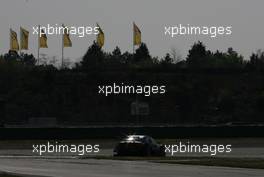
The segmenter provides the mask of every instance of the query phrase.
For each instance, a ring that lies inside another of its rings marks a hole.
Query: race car
[[[113,153],[114,156],[165,156],[165,147],[162,145],[157,144],[155,140],[151,137],[146,135],[129,135],[119,142],[115,147]]]

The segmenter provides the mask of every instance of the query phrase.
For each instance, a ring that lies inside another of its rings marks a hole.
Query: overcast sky
[[[128,51],[132,52],[132,22],[135,21],[142,31],[142,41],[147,43],[150,51],[153,56],[163,56],[173,48],[177,48],[184,57],[194,42],[200,40],[204,42],[208,48],[214,51],[218,49],[225,52],[228,47],[232,47],[246,57],[258,49],[264,49],[264,0],[162,0],[44,0],[1,0],[0,11],[0,53],[7,52],[9,47],[9,27],[18,32],[21,25],[32,33],[32,26],[39,24],[43,25],[50,24],[61,24],[81,26],[93,26],[98,22],[104,31],[106,39],[104,49],[109,52],[113,50],[116,46],[120,46],[122,52]],[[213,39],[207,36],[194,36],[171,38],[164,36],[164,26],[179,24],[190,24],[196,26],[233,26],[232,35],[228,37],[221,37]],[[73,47],[65,49],[65,58],[71,57],[74,60],[81,57],[95,38],[95,36],[88,36],[85,38],[80,38],[76,36],[72,36]],[[61,38],[57,36],[48,36],[49,49],[41,49],[41,52],[51,56],[61,57]],[[30,38],[29,53],[37,54],[37,37],[31,34]]]

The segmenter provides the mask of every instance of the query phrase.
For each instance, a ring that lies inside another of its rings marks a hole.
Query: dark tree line
[[[118,123],[123,124],[139,122],[146,124],[157,123],[221,123],[240,122],[247,123],[264,122],[264,78],[263,74],[264,64],[264,52],[260,51],[254,52],[248,61],[231,48],[224,52],[207,50],[203,42],[197,42],[191,48],[185,60],[176,61],[174,54],[167,53],[163,58],[152,57],[145,43],[137,48],[134,54],[127,52],[122,53],[118,46],[110,53],[104,51],[94,43],[88,48],[81,62],[74,67],[59,69],[51,65],[38,65],[34,56],[27,54],[20,54],[12,51],[0,57],[0,114],[2,121],[10,123],[22,123],[33,117],[57,117],[60,123],[75,124]],[[166,85],[167,91],[165,95],[154,95],[150,97],[138,96],[139,101],[148,103],[150,108],[149,115],[136,118],[131,113],[131,103],[136,100],[136,95],[118,95],[106,97],[97,94],[99,85],[113,84],[114,82],[132,85]]]
[[[165,57],[160,58],[151,56],[147,47],[144,43],[136,50],[134,55],[128,52],[122,53],[120,49],[117,46],[112,53],[107,53],[100,49],[100,47],[96,45],[96,43],[90,46],[81,63],[77,64],[77,68],[85,70],[90,69],[96,66],[98,67],[103,66],[105,67],[110,66],[111,70],[119,67],[142,68],[159,68],[163,69],[168,67],[177,69],[231,69],[262,70],[264,67],[264,53],[260,50],[255,53],[252,53],[252,55],[247,61],[243,56],[238,54],[233,48],[228,48],[226,52],[222,52],[218,51],[214,52],[207,50],[205,45],[199,41],[191,47],[185,60],[176,61],[172,55],[176,55],[174,54],[166,53]]]
[[[214,52],[207,50],[205,45],[199,41],[191,47],[185,60],[177,61],[171,56],[175,54],[166,53],[164,57],[160,58],[151,56],[148,49],[147,45],[143,42],[136,50],[134,54],[127,52],[122,53],[119,47],[116,47],[111,53],[105,52],[94,42],[88,49],[86,53],[83,57],[81,62],[76,64],[76,66],[72,69],[79,69],[83,71],[90,69],[110,66],[110,69],[115,69],[119,67],[144,68],[158,67],[158,66],[162,67],[167,66],[179,68],[204,69],[226,68],[235,69],[239,68],[242,69],[254,69],[261,70],[264,66],[264,51],[259,50],[255,53],[252,54],[248,61],[244,59],[244,58],[231,48],[228,48],[226,52],[222,52],[218,51]],[[35,66],[37,62],[35,57],[31,54],[27,54],[23,53],[20,55],[15,51],[10,51],[5,54],[0,56],[1,63],[5,62],[7,63],[14,62],[29,66]]]

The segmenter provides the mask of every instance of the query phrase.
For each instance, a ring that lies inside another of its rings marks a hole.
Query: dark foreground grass
[[[260,169],[264,169],[264,159],[262,158],[190,158],[192,159],[184,158],[183,159],[167,160],[158,160],[154,162],[160,163],[179,164],[190,165],[194,165],[213,166],[230,167],[237,168],[245,168]]]
[[[39,176],[25,175],[14,174],[2,172],[0,172],[0,177],[41,177]]]
[[[15,175],[4,173],[0,173],[0,177],[23,177],[21,176]]]
[[[106,160],[116,160],[137,161],[145,161],[157,163],[177,164],[190,165],[214,166],[224,167],[243,168],[260,169],[264,169],[264,159],[262,158],[243,158],[213,157],[120,157],[102,156],[99,156],[95,157],[89,157],[87,158],[92,158]]]

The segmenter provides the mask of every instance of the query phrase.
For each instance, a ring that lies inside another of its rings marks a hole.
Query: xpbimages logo
[[[166,26],[164,27],[165,36],[169,36],[173,38],[179,36],[201,35],[208,36],[212,38],[215,38],[221,36],[230,36],[232,33],[232,26],[195,26],[188,24],[187,25],[179,24],[180,25]]]
[[[94,153],[95,154],[99,152],[100,150],[100,145],[98,144],[93,144],[95,145],[89,144],[77,144],[79,145],[73,144],[61,144],[57,142],[53,143],[48,142],[45,144],[33,144],[32,147],[32,152],[41,156],[43,155],[55,153],[70,153],[74,155],[77,155],[82,156],[88,154]]]
[[[162,95],[166,93],[166,86],[164,85],[125,85],[124,83],[118,84],[114,83],[111,85],[99,85],[98,88],[98,94],[106,96],[112,95],[125,94],[141,94],[147,97],[151,96],[152,95],[160,94]]]
[[[45,26],[33,26],[32,29],[33,30],[32,33],[34,35],[39,35],[40,37],[45,34],[51,35],[55,35],[68,34],[77,36],[82,38],[86,36],[93,35],[98,35],[99,33],[99,26],[67,26],[55,24],[55,25],[48,24]]]
[[[173,156],[179,153],[203,153],[208,154],[211,156],[216,156],[216,155],[225,153],[228,154],[232,152],[232,145],[230,144],[225,145],[221,144],[193,144],[189,142],[184,143],[182,142],[177,143],[179,144],[175,144],[165,145],[165,152],[171,156]]]

